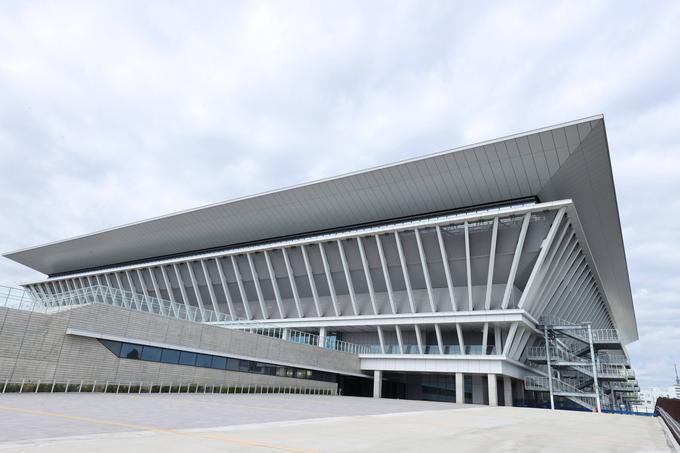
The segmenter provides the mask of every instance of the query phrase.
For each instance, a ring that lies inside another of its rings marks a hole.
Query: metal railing
[[[591,394],[585,392],[567,382],[553,377],[552,381],[552,385],[555,395],[564,396],[576,403],[591,410],[596,406],[596,398]],[[525,390],[542,391],[550,391],[550,382],[548,377],[538,376],[525,376]]]
[[[320,335],[279,326],[273,326],[259,327],[253,324],[220,324],[219,326],[224,328],[276,338],[293,343],[321,347],[328,349],[355,354],[370,353],[372,345],[366,345],[356,344],[337,339],[333,337],[325,337],[322,345],[320,345],[321,339]]]
[[[606,354],[600,353],[597,357],[599,363],[613,364],[628,365],[629,361],[625,355],[621,354]]]
[[[239,384],[204,384],[192,382],[147,382],[125,381],[88,381],[82,380],[52,381],[29,380],[25,379],[20,382],[12,382],[8,380],[0,384],[2,388],[0,394],[11,393],[90,393],[139,394],[159,393],[172,394],[193,393],[216,394],[297,394],[320,395],[338,395],[337,386],[335,389],[289,385]]]
[[[234,322],[226,315],[203,309],[145,295],[105,286],[95,285],[65,292],[45,298],[36,301],[29,292],[23,289],[0,286],[0,306],[10,308],[46,313],[53,313],[78,306],[97,304],[102,304],[149,313],[170,318],[195,322],[212,323],[219,327],[226,328],[273,337],[293,343],[319,346],[319,335],[277,326],[258,327],[256,322]],[[366,353],[371,349],[369,345],[358,345],[326,336],[323,348],[355,354]]]
[[[564,349],[552,346],[549,348],[550,358],[551,361],[557,361],[577,363],[581,363],[585,365],[591,365],[591,360],[583,358],[576,355],[571,352]],[[547,359],[546,353],[546,349],[543,345],[539,347],[531,347],[527,348],[527,358],[534,361]]]
[[[427,355],[492,355],[496,354],[496,350],[495,345],[488,345],[485,353],[482,345],[466,345],[462,353],[459,345],[443,345],[443,354],[440,351],[439,345],[434,345],[423,345],[423,354]],[[404,344],[403,349],[397,344],[386,344],[384,354],[411,354],[416,355],[421,354],[418,344]],[[380,345],[369,345],[367,351],[360,352],[362,354],[383,354],[382,350]]]

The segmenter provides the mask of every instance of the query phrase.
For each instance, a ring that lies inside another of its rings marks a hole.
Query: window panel
[[[177,364],[179,363],[180,355],[180,351],[169,349],[163,349],[161,356],[161,362],[166,363],[173,364]]]
[[[119,357],[120,357],[120,355],[122,343],[117,341],[114,341],[99,339],[100,343],[102,344],[108,349],[115,355]]]
[[[123,343],[121,348],[121,352],[120,357],[130,359],[140,359],[141,354],[142,346],[137,344]]]
[[[157,347],[147,346],[143,346],[141,358],[142,360],[158,362],[161,360],[161,355],[162,349]]]
[[[197,354],[196,361],[196,366],[200,367],[211,368],[212,356],[204,354]]]
[[[224,357],[217,356],[213,356],[212,358],[212,362],[211,367],[217,369],[225,369],[226,367],[227,359]]]
[[[184,365],[195,366],[196,360],[196,354],[191,352],[181,351],[180,354],[179,364]]]

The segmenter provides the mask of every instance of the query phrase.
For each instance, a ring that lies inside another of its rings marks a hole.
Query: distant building
[[[65,304],[100,302],[225,328],[266,332],[281,339],[348,351],[358,356],[361,373],[372,378],[374,396],[510,405],[546,403],[549,393],[561,404],[595,408],[597,399],[614,408],[634,397],[638,389],[624,346],[638,338],[604,120],[601,115],[367,170],[177,213],[6,254],[10,259],[48,275],[46,279],[24,285],[33,300],[57,311]],[[327,366],[313,368],[308,361],[299,369],[317,371],[337,383],[343,369]],[[347,381],[343,393],[366,394],[365,386]],[[182,346],[165,339],[150,346],[178,350]],[[143,345],[143,339],[117,335],[117,342]],[[229,345],[222,346],[210,354],[230,355]],[[116,346],[122,364],[139,358],[122,355]],[[98,340],[98,329],[81,336]],[[294,354],[280,360],[295,364]],[[113,353],[102,346],[100,354]]]

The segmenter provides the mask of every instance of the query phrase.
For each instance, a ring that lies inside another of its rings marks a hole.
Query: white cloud
[[[587,7],[574,7],[573,2],[515,2],[478,9],[473,3],[434,2],[202,2],[193,6],[170,2],[71,2],[48,4],[18,3],[2,5],[0,24],[0,250],[9,251],[186,208],[375,165],[601,112],[605,113],[641,338],[631,349],[643,385],[665,385],[672,376],[672,362],[680,362],[677,334],[680,257],[678,230],[680,132],[676,126],[680,111],[680,28],[680,5],[671,1],[647,5],[634,2],[590,2]],[[2,259],[0,273],[5,283],[14,284],[37,277],[35,273]]]

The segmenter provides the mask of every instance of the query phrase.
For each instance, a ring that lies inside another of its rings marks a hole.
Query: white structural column
[[[319,330],[318,346],[324,348],[325,348],[326,341],[327,335],[327,328],[325,327],[320,327]]]
[[[459,323],[456,323],[456,331],[459,344],[460,352],[460,354],[464,355],[466,354],[465,347],[464,336],[463,338],[462,330]]]
[[[512,383],[512,379],[508,376],[503,376],[503,380],[504,406],[508,407],[513,406]]]
[[[182,298],[186,309],[189,316],[190,311],[190,307],[189,300],[187,296],[186,291],[181,275],[178,265],[174,262],[173,266]]]
[[[251,254],[247,253],[246,255],[249,266],[255,287],[259,305],[263,319],[268,319],[269,317],[262,292],[258,274],[253,262]]]
[[[503,355],[508,356],[510,352],[516,332],[518,328],[518,324],[519,323],[515,322],[511,324],[505,343],[503,350]]]
[[[308,277],[309,283],[313,298],[314,305],[318,317],[322,317],[319,298],[314,277],[310,263],[307,251],[304,244],[301,244],[301,250],[302,254],[304,263]]]
[[[123,286],[118,272],[117,271],[114,275],[119,289],[123,291],[124,291],[124,287]],[[123,303],[126,307],[127,308],[131,308],[129,302],[129,300],[127,305],[125,305],[125,300],[128,298],[122,298],[123,302]],[[68,289],[68,280],[65,281]],[[139,305],[138,307],[137,305],[137,309],[140,309]],[[136,299],[135,297],[135,301],[136,303]]]
[[[149,273],[152,284],[153,290],[156,298],[160,299],[164,299],[163,298],[160,292],[160,288],[159,287],[152,267],[147,268],[147,269]]]
[[[253,319],[251,310],[250,306],[245,290],[243,283],[241,274],[237,263],[234,255],[231,255],[230,258],[234,273],[236,278],[237,284],[246,315],[247,320]]]
[[[502,302],[502,309],[506,309],[508,306],[514,285],[514,282],[518,267],[523,246],[531,216],[531,212],[527,212],[524,217],[511,267]]]
[[[556,235],[565,213],[565,207],[558,210],[546,238],[541,245],[541,248],[538,257],[530,275],[518,304],[518,308],[522,309],[528,296],[533,289],[534,283],[537,277],[537,274],[542,271],[542,265]]]
[[[338,246],[342,264],[344,274],[345,274],[347,284],[351,302],[352,307],[354,315],[359,315],[359,312],[352,280],[343,246],[342,244],[342,240],[339,239],[336,241]]]
[[[439,324],[435,324],[435,332],[438,345],[439,352],[440,354],[444,354],[444,347],[441,330]]]
[[[176,301],[165,267],[161,265],[160,267],[161,273],[163,280],[163,284],[165,285],[168,295],[170,301],[171,301],[172,305],[175,310],[176,315],[179,315],[179,307]]]
[[[386,286],[389,301],[392,314],[396,314],[397,312],[394,297],[391,279],[388,269],[386,260],[383,249],[381,240],[379,235],[376,235],[375,238],[377,246],[383,274]]]
[[[283,306],[279,288],[278,283],[271,261],[268,251],[264,249],[264,254],[267,268],[275,297],[275,299],[281,320],[285,318],[285,313],[283,309]]]
[[[451,306],[453,311],[457,311],[457,305],[455,300],[454,291],[454,287],[447,253],[440,226],[438,225],[436,229],[440,250],[441,255],[447,283],[447,287],[449,294]]]
[[[191,262],[186,262],[187,267],[189,272],[190,279],[193,286],[198,305],[201,315],[201,317],[204,322],[207,321],[205,310],[202,298],[197,280],[194,273],[193,266]],[[142,284],[143,287],[143,281]]]
[[[489,323],[485,322],[483,325],[482,336],[482,355],[487,355],[488,337]]]
[[[303,312],[301,308],[301,305],[295,277],[292,270],[286,248],[281,249],[284,260],[285,265],[294,299],[295,306],[299,318],[303,318]]]
[[[131,292],[132,292],[132,298],[134,302],[134,303],[138,310],[140,309],[140,304],[138,300],[137,293],[134,283],[132,279],[129,271],[125,271],[125,275]]]
[[[497,383],[496,374],[489,373],[487,376],[488,392],[489,406],[498,406],[498,398]]]
[[[416,337],[419,353],[419,354],[423,354],[425,353],[424,348],[422,336],[420,328],[420,326],[416,324],[417,325],[414,325]]]
[[[338,305],[337,297],[334,284],[331,273],[324,247],[322,241],[318,245],[319,247],[325,274],[334,311],[335,316],[340,316],[340,313]]]
[[[120,280],[120,277],[116,271],[116,273],[112,275],[116,278],[116,285],[117,283],[119,289],[123,291],[124,291],[123,285]],[[128,304],[125,303],[126,297],[124,297],[120,299],[122,303],[125,308],[130,308],[129,302],[128,300]],[[66,288],[68,289],[68,279],[63,282],[66,284]]]
[[[221,314],[218,304],[213,285],[212,279],[208,271],[207,266],[204,260],[200,261],[202,272],[203,272],[211,301],[213,309],[218,316]]]
[[[491,244],[489,258],[489,264],[488,271],[486,292],[485,301],[485,310],[489,310],[491,306],[491,300],[493,284],[493,276],[494,272],[495,260],[497,237],[499,220],[496,216],[493,221],[492,234]]]
[[[140,269],[136,269],[137,276],[140,282],[140,287],[142,291],[142,293],[147,299],[147,301],[150,296],[149,297],[147,286],[146,288],[146,283],[143,277],[142,273]]]
[[[109,288],[113,288],[108,274],[104,274],[104,277],[106,284]],[[61,292],[63,292],[63,288],[61,287],[61,283],[59,280],[59,286],[61,290]],[[125,303],[121,302],[123,305],[124,307],[124,304]],[[115,297],[114,300],[115,301]],[[115,304],[115,302],[113,303]]]
[[[159,287],[152,267],[146,269],[149,273],[153,288],[154,293],[156,298],[159,299],[160,310],[163,314],[163,305],[160,301],[162,299]],[[175,304],[171,303],[171,309],[176,317],[176,313]]]
[[[373,397],[376,398],[381,398],[382,388],[382,372],[383,371],[379,370],[374,371],[373,393]]]
[[[231,296],[228,287],[224,272],[220,258],[216,257],[214,260],[217,268],[220,281],[223,291],[227,305],[230,317],[232,321],[236,320],[236,314]]]
[[[175,298],[172,294],[172,290],[168,289],[168,299],[172,308],[172,312],[175,316],[175,317],[179,316],[179,308],[175,302]],[[156,278],[152,270],[151,275],[151,280],[153,284],[154,291],[158,294],[158,298],[161,298],[161,289]],[[158,266],[161,271],[161,277],[163,277],[163,283],[167,283],[166,276],[162,266]]]
[[[456,398],[456,404],[465,404],[464,383],[464,374],[461,372],[455,372]]]
[[[385,354],[386,352],[384,337],[384,334],[382,326],[378,325],[376,326],[378,335],[379,343],[381,349],[381,353]]]
[[[366,281],[369,292],[369,295],[374,315],[378,315],[378,310],[376,301],[374,288],[366,255],[362,241],[360,236],[357,240],[358,244],[363,267]]]
[[[501,329],[500,326],[496,325],[495,327],[494,325],[494,333],[495,349],[495,353],[496,355],[500,355],[502,351],[501,333]]]
[[[464,224],[465,248],[466,266],[467,282],[468,308],[471,312],[474,308],[473,304],[472,289],[472,283],[471,266],[470,251],[469,226],[467,220]]]
[[[428,298],[430,306],[432,312],[437,312],[434,301],[432,288],[429,271],[420,233],[420,232],[416,227],[415,233],[419,255],[420,259],[427,290]]]
[[[401,330],[401,326],[397,325],[395,325],[395,330],[397,338],[399,349],[401,354],[405,353],[404,352],[404,347],[402,334]]]
[[[394,232],[395,239],[398,251],[400,263],[407,292],[407,296],[412,314],[416,312],[415,305],[412,292],[411,282],[406,263],[402,245],[398,232]]]

